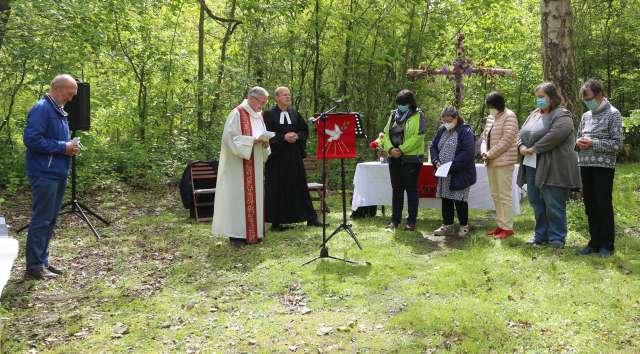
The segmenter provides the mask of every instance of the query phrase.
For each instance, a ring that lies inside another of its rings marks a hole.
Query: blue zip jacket
[[[29,177],[42,177],[58,179],[66,179],[69,173],[70,163],[71,157],[64,154],[66,148],[66,144],[70,139],[69,127],[67,118],[67,114],[62,108],[57,106],[49,96],[46,95],[34,105],[29,112],[27,118],[27,124],[23,136],[23,141],[26,148],[26,155],[27,173]]]
[[[476,173],[474,157],[475,155],[475,139],[471,127],[464,122],[456,128],[458,133],[457,138],[457,145],[454,158],[449,171],[451,177],[450,190],[462,190],[476,183]],[[439,151],[438,144],[446,128],[442,125],[437,131],[432,143],[430,150],[432,163],[434,166],[439,160]]]

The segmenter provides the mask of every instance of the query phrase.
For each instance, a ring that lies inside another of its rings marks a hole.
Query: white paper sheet
[[[536,167],[537,158],[536,160],[536,155],[535,153],[531,155],[525,155],[523,161],[523,165],[528,166],[533,168],[537,168]]]
[[[436,177],[446,178],[449,172],[452,162],[447,162],[449,163],[442,164],[437,170],[435,174]]]
[[[486,140],[482,140],[480,147],[480,153],[483,154],[488,153],[487,144]]]

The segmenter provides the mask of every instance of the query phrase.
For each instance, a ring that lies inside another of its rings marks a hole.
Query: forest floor
[[[440,210],[420,210],[418,232],[383,232],[387,217],[351,221],[364,250],[358,250],[346,233],[337,235],[329,244],[332,255],[364,261],[357,265],[325,260],[302,266],[304,262],[318,255],[321,229],[298,226],[284,233],[268,233],[263,244],[236,249],[225,239],[210,237],[210,224],[195,224],[182,207],[176,189],[168,188],[159,192],[143,192],[126,189],[84,196],[89,203],[114,222],[108,227],[99,226],[103,239],[98,243],[76,217],[64,217],[51,247],[51,260],[67,269],[66,275],[51,281],[25,280],[22,252],[0,301],[0,353],[40,352],[63,353],[113,352],[155,353],[160,352],[293,352],[297,353],[354,352],[636,352],[640,346],[640,164],[621,166],[617,169],[614,200],[617,226],[617,251],[615,257],[576,256],[576,249],[586,243],[587,229],[582,202],[573,200],[568,207],[570,230],[566,248],[559,250],[525,245],[532,233],[533,219],[531,208],[523,200],[523,213],[516,218],[517,236],[500,242],[483,235],[492,225],[492,213],[477,210],[471,213],[472,235],[466,238],[437,238],[430,234],[440,223]],[[29,221],[29,193],[5,198],[2,213],[16,227]],[[332,229],[340,223],[339,199],[332,196],[330,220]],[[19,235],[22,246],[26,235]]]

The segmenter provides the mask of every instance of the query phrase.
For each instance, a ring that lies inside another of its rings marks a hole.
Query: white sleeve
[[[224,128],[222,138],[223,143],[231,150],[232,154],[239,158],[249,160],[253,151],[254,137],[242,135],[240,124],[240,113],[235,108],[228,116]]]

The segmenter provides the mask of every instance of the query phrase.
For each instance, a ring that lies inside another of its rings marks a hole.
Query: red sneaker
[[[496,227],[496,228],[486,233],[486,236],[494,236],[500,233],[503,230],[499,227]]]
[[[515,233],[511,230],[501,230],[501,232],[495,235],[495,238],[498,239],[505,239],[514,234]]]

